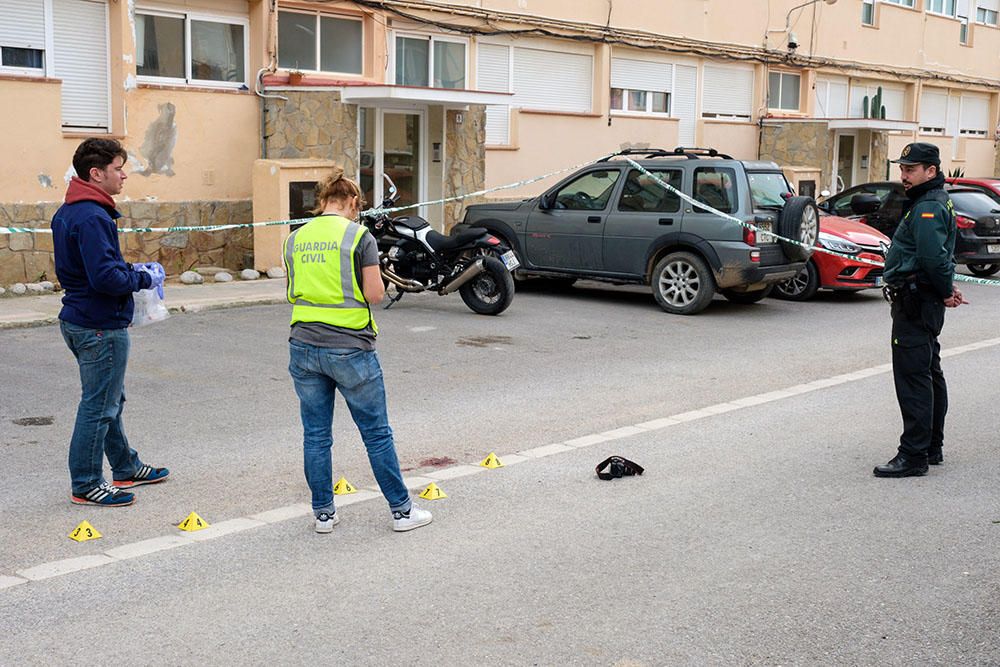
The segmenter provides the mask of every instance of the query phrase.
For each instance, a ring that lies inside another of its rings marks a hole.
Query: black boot
[[[932,448],[928,450],[928,463],[931,465],[938,465],[943,463],[943,453],[942,448],[938,447],[939,448]]]
[[[873,472],[876,477],[889,477],[893,478],[925,475],[928,471],[928,460],[926,456],[919,456],[907,454],[901,452],[886,464],[877,466],[874,468]]]

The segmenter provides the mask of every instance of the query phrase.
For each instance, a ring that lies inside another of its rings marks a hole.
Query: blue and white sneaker
[[[340,516],[335,512],[333,513],[321,512],[315,519],[315,531],[318,533],[324,534],[332,532],[334,526],[340,523]]]
[[[146,465],[142,465],[136,473],[130,478],[122,480],[114,480],[112,483],[114,487],[120,488],[130,488],[141,485],[158,483],[164,481],[169,475],[169,470],[166,468],[156,468]]]
[[[134,494],[122,491],[104,481],[98,486],[85,493],[79,494],[73,493],[71,496],[71,503],[81,505],[93,505],[111,507],[127,506],[133,504],[135,500]]]

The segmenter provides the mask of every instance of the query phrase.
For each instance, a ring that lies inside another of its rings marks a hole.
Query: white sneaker
[[[412,505],[409,512],[405,513],[401,512],[393,512],[393,530],[397,532],[403,532],[415,529],[431,523],[433,519],[431,512],[421,509],[414,505]]]
[[[315,518],[315,531],[322,534],[331,533],[333,529],[340,521],[339,514],[335,513],[331,514],[324,512]]]

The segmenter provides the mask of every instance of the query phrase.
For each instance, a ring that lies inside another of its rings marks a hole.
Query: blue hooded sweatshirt
[[[96,186],[74,176],[67,190],[64,204],[59,208],[52,221],[56,274],[65,293],[62,299],[63,307],[59,315],[60,320],[92,329],[121,329],[131,325],[134,309],[133,292],[151,287],[152,278],[149,274],[136,270],[124,260],[120,250],[116,220],[120,216],[110,195]]]

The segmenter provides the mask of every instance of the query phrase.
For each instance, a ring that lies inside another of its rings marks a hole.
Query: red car
[[[819,289],[847,291],[858,291],[882,286],[882,267],[822,252],[814,252],[803,270],[795,277],[776,285],[772,296],[793,301],[804,301],[813,298]],[[820,216],[818,245],[834,252],[884,263],[884,254],[890,243],[890,239],[879,231],[858,221],[837,216]]]

